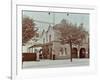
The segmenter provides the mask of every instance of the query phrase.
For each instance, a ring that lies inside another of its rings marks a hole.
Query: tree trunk
[[[70,60],[72,63],[72,44],[71,40],[69,41],[70,47]]]

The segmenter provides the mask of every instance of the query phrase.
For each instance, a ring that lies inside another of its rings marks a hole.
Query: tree
[[[33,19],[31,19],[28,17],[23,17],[22,20],[22,43],[23,45],[33,37],[36,35],[37,29],[35,28],[35,24]]]
[[[76,23],[74,26],[72,23],[68,23],[64,25],[63,23],[62,25],[59,29],[59,30],[61,34],[61,35],[60,39],[62,44],[69,44],[70,46],[71,56],[70,60],[71,58],[71,63],[72,61],[72,45],[74,44],[78,45],[82,44],[82,40],[86,37],[86,33],[87,33],[83,27],[83,24],[80,24],[79,28]]]

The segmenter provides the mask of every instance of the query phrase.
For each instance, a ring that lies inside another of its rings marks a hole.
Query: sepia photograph
[[[22,69],[37,68],[46,68],[65,67],[70,67],[85,66],[89,66],[90,53],[89,49],[89,42],[90,38],[89,31],[89,22],[90,14],[88,13],[83,13],[65,12],[60,12],[46,11],[22,10]]]
[[[83,2],[87,3],[91,3],[87,1],[83,1],[82,4],[73,2],[69,2],[65,0],[64,1],[60,1],[54,0],[56,1],[51,1],[51,3],[47,2],[43,2],[43,3],[40,1],[35,3],[35,0],[26,1],[22,0],[15,1],[13,0],[11,7],[12,7],[11,18],[11,76],[9,77],[13,80],[34,80],[46,80],[50,79],[57,80],[63,79],[74,80],[80,78],[84,80],[85,79],[94,79],[94,74],[97,79],[98,69],[98,53],[99,49],[98,42],[98,30],[99,32],[97,18],[98,10],[96,6],[92,5],[84,4]]]

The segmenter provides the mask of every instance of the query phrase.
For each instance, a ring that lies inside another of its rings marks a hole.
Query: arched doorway
[[[85,48],[81,48],[80,51],[80,55],[79,53],[80,58],[85,58],[86,53],[86,49]]]
[[[78,52],[77,48],[73,48],[72,51],[72,58],[78,58]]]

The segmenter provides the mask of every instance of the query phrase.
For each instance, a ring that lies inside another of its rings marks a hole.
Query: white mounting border
[[[93,26],[96,26],[96,9],[97,8],[93,7],[88,6],[90,7],[83,6],[79,7],[79,6],[77,7],[73,5],[69,6],[70,7],[66,6],[61,6],[63,5],[56,6],[50,5],[52,6],[35,5],[34,4],[32,5],[16,4],[12,4],[12,18],[11,16],[12,20],[12,56],[11,54],[12,58],[12,68],[11,72],[12,78],[13,80],[15,79],[24,77],[27,78],[33,77],[34,78],[43,77],[47,77],[62,76],[77,75],[77,74],[80,75],[82,74],[83,75],[91,74],[92,72],[92,74],[96,72],[97,71],[96,68],[97,63],[96,62],[96,54],[89,55],[91,56],[90,61],[90,66],[88,67],[74,67],[68,68],[70,67],[64,68],[58,68],[59,70],[54,69],[56,68],[46,69],[34,69],[22,70],[21,67],[21,54],[17,54],[20,53],[21,49],[21,38],[20,34],[22,33],[18,32],[19,31],[21,30],[21,11],[24,10],[28,9],[33,10],[32,8],[36,9],[38,11],[43,10],[41,11],[45,10],[44,11],[50,10],[47,8],[49,8],[53,11],[59,11],[60,8],[62,12],[63,11],[65,11],[66,12],[65,10],[68,9],[67,12],[71,9],[71,12],[79,12],[81,11],[82,13],[86,13],[86,12],[90,14],[91,18],[90,19],[90,40],[91,38],[90,45],[91,45],[90,49],[91,53],[97,53],[95,48],[97,43],[95,41],[97,37],[96,36],[96,27]],[[43,73],[46,72],[48,73]],[[40,9],[41,8],[43,9]]]

